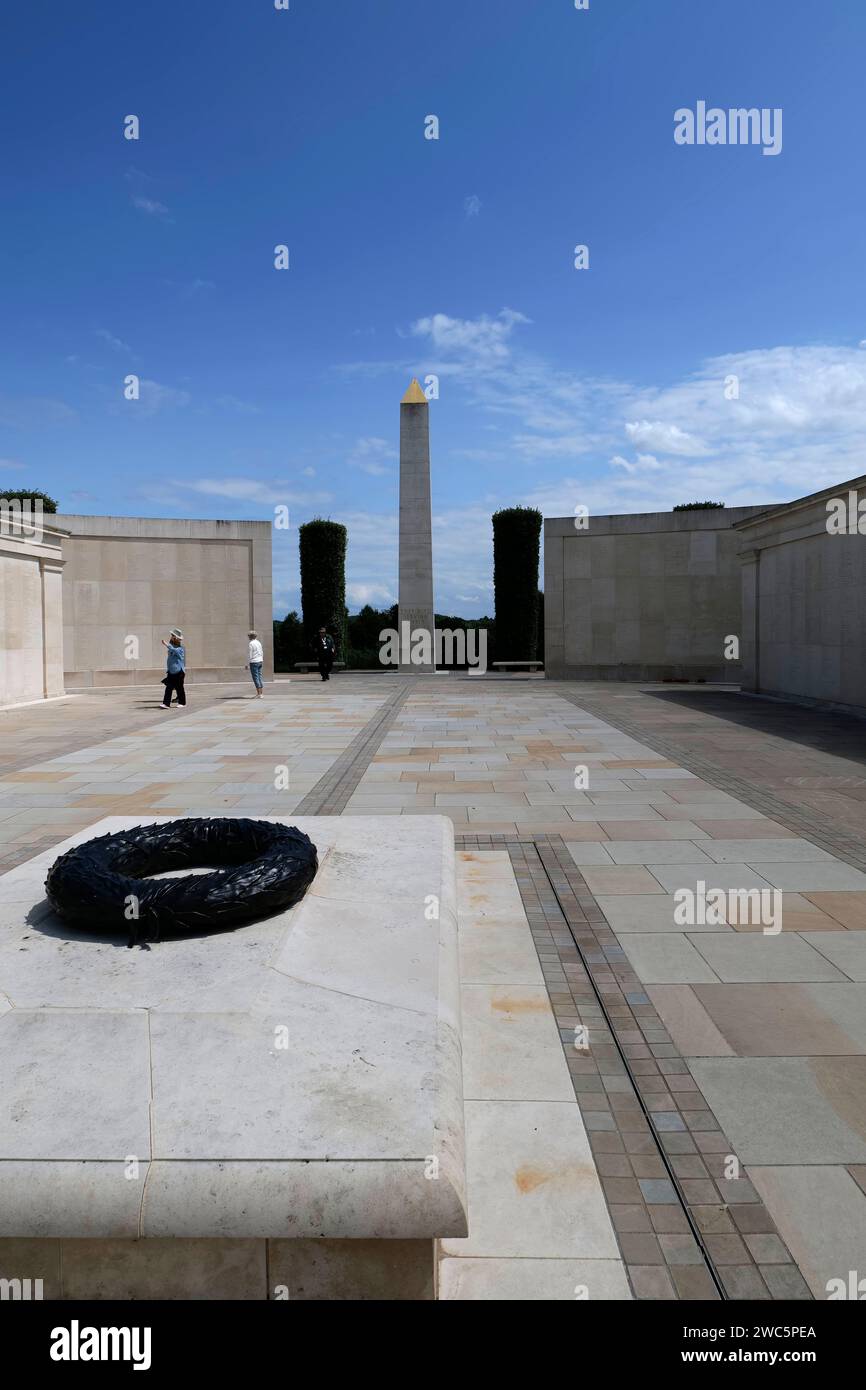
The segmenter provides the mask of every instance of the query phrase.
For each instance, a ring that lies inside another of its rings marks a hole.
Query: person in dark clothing
[[[335,657],[335,644],[333,638],[327,633],[325,627],[320,627],[314,645],[321,677],[323,681],[329,680]]]
[[[165,693],[161,708],[167,709],[171,706],[172,692],[176,693],[178,705],[186,706],[186,699],[184,686],[185,676],[185,648],[183,644],[183,633],[178,629],[173,629],[168,642],[162,641],[162,645],[167,648],[165,687]]]

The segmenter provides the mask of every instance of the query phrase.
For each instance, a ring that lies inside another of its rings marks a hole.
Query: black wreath
[[[99,932],[128,928],[130,947],[142,940],[159,940],[164,933],[225,929],[276,913],[301,900],[318,868],[316,847],[304,832],[280,823],[235,818],[190,818],[111,833],[75,847],[57,859],[48,872],[45,887],[47,899],[61,917],[83,929]],[[156,881],[146,876],[175,869],[209,866],[225,871]]]

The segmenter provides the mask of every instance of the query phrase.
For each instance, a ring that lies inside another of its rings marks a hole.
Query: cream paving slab
[[[690,985],[656,985],[647,987],[647,994],[681,1055],[694,1057],[734,1055],[734,1050],[720,1031]],[[710,990],[714,986],[702,986]]]
[[[845,1298],[851,1299],[849,1271],[855,1271],[856,1298],[863,1299],[863,1293],[857,1286],[866,1269],[866,1196],[843,1167],[832,1165],[809,1166],[803,1165],[752,1166],[746,1172],[764,1202],[816,1299],[827,1300],[832,1293],[839,1299],[839,1286],[830,1282],[842,1280]]]
[[[660,934],[623,933],[620,937],[622,946],[634,970],[643,984],[685,984],[718,982],[718,977],[695,947],[691,940],[682,934]]]
[[[660,816],[673,822],[687,818],[700,825],[705,821],[709,823],[716,821],[724,822],[726,826],[732,821],[741,822],[763,822],[765,818],[762,813],[741,803],[699,803],[681,803],[679,807],[672,805],[658,808]],[[727,827],[724,834],[729,835],[730,831]]]
[[[643,865],[658,864],[686,864],[705,865],[713,861],[705,851],[702,841],[700,845],[688,840],[661,842],[654,840],[616,840],[607,847],[611,859],[618,864],[627,865],[632,864]]]
[[[837,1057],[686,1058],[692,1074],[742,1163],[766,1165],[863,1163],[866,1158],[866,1056]]]
[[[569,1102],[466,1101],[467,1170],[470,1198],[470,1235],[464,1239],[444,1239],[440,1245],[445,1256],[619,1260],[619,1251],[579,1110],[573,1099]]]
[[[504,986],[464,983],[461,990],[463,1030],[463,1059],[464,1095],[467,1100],[517,1099],[522,1100],[569,1101],[575,1097],[564,1059],[545,984]]]
[[[664,894],[664,889],[650,871],[641,866],[618,866],[593,868],[587,866],[584,875],[587,885],[594,895],[604,894],[617,895]]]
[[[846,982],[814,983],[762,983],[731,984],[694,986],[694,996],[739,1056],[834,1056],[866,1054],[866,985]]]
[[[507,852],[474,850],[457,854],[457,869],[464,1028],[464,1092],[472,1095],[471,1020],[480,1073],[487,1072],[498,1100],[467,1103],[467,1126],[473,1137],[478,1160],[468,1181],[469,1239],[440,1243],[440,1299],[522,1298],[527,1254],[589,1256],[597,1277],[592,1284],[597,1298],[630,1296],[580,1111],[575,1098],[547,991],[540,981],[540,968]],[[471,983],[472,967],[492,965],[495,940],[504,931],[510,939],[496,965],[508,963],[516,975],[528,970],[531,952],[534,973],[528,980],[478,988]],[[510,913],[520,907],[519,925],[504,928],[489,923],[489,912],[504,903]],[[520,1099],[526,1095],[542,1095],[545,1089],[563,1099],[552,1102]],[[462,1276],[459,1269],[467,1259],[485,1268]],[[482,1151],[487,1143],[495,1150],[495,1166],[488,1163]],[[512,1059],[517,1038],[523,1057]],[[556,1245],[548,1242],[547,1229],[555,1230]]]
[[[763,876],[747,865],[726,862],[722,864],[709,863],[705,865],[652,863],[647,866],[666,890],[673,893],[682,889],[695,893],[701,883],[705,890],[758,889],[768,890],[771,886]]]
[[[544,982],[537,954],[525,926],[509,926],[485,925],[483,929],[462,932],[460,939],[460,961],[461,979],[464,984],[543,986]]]
[[[618,1260],[583,1260],[528,1258],[512,1259],[498,1258],[444,1257],[439,1264],[439,1299],[443,1301],[522,1301],[630,1300],[632,1295],[622,1263]]]
[[[826,851],[799,837],[775,839],[768,838],[757,841],[753,839],[717,839],[706,846],[706,853],[718,863],[731,861],[739,863],[751,863],[757,859],[764,863],[777,862],[838,862]]]
[[[759,933],[714,933],[694,933],[694,946],[715,972],[719,979],[725,982],[780,982],[843,981],[846,977],[823,955],[795,933],[781,933],[774,935]]]
[[[729,926],[678,924],[675,918],[677,903],[674,895],[663,893],[648,895],[596,895],[596,901],[616,934],[653,933],[678,933],[723,932],[732,930]]]
[[[767,863],[760,860],[759,853],[755,852],[752,862],[753,869],[774,886],[787,891],[801,892],[866,890],[866,876],[863,872],[838,861],[828,863],[814,862]]]
[[[862,982],[866,981],[866,933],[846,931],[828,931],[814,932],[802,931],[801,935],[804,941],[821,954],[852,981]]]
[[[663,820],[660,816],[656,822],[619,819],[612,819],[605,813],[600,812],[598,823],[607,837],[615,841],[655,840],[660,842],[701,840],[705,833],[695,824],[690,821]]]
[[[614,862],[605,844],[599,841],[573,841],[566,844],[577,866],[581,869],[585,866],[612,866]]]

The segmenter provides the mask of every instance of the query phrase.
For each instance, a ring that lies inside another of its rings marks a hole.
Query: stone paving
[[[8,868],[106,815],[338,813],[449,815],[463,851],[499,867],[509,854],[574,1087],[572,1154],[586,1134],[632,1293],[643,1298],[826,1297],[827,1280],[866,1274],[866,863],[866,831],[858,812],[866,751],[856,720],[840,730],[833,717],[727,694],[503,680],[342,676],[328,684],[300,681],[270,686],[265,702],[217,697],[168,716],[134,709],[141,692],[115,693],[100,733],[91,707],[67,702],[51,707],[52,738],[39,745],[41,709],[15,711],[17,764],[0,779],[0,867]],[[448,1250],[447,1296],[485,1297],[497,1259],[501,1289],[525,1289],[535,1261],[565,1260],[556,1289],[585,1282],[567,1261],[612,1261],[610,1245],[593,1245],[584,1232],[569,1246]],[[556,1126],[527,1165],[544,1175],[532,1188],[542,1230],[570,1203]],[[472,980],[466,1024],[484,1032],[493,1016],[518,1030],[526,1012],[497,1004],[495,978]],[[745,889],[779,897],[782,930],[770,934],[729,895]],[[675,917],[679,892],[727,894],[718,922]],[[473,1106],[565,1105],[563,1096],[489,1096],[483,1083]],[[515,936],[499,941],[504,971],[530,969]],[[78,709],[85,713],[90,746],[81,747]],[[607,1296],[625,1296],[615,1279],[613,1259]],[[512,1080],[525,1076],[517,1047]],[[539,1265],[539,1287],[552,1287]]]

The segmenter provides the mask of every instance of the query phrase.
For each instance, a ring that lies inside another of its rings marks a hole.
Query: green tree
[[[317,517],[299,527],[300,569],[304,638],[308,655],[312,650],[314,639],[319,627],[324,626],[335,640],[338,658],[346,660],[348,647],[345,596],[345,564],[347,544],[347,532],[344,525]]]
[[[298,661],[309,660],[309,652],[304,643],[303,627],[297,612],[293,610],[282,620],[274,620],[274,663],[275,671],[284,672],[291,672]]]
[[[537,509],[518,506],[493,513],[495,625],[496,659],[506,661],[533,660],[537,658],[539,556],[542,516]]]

